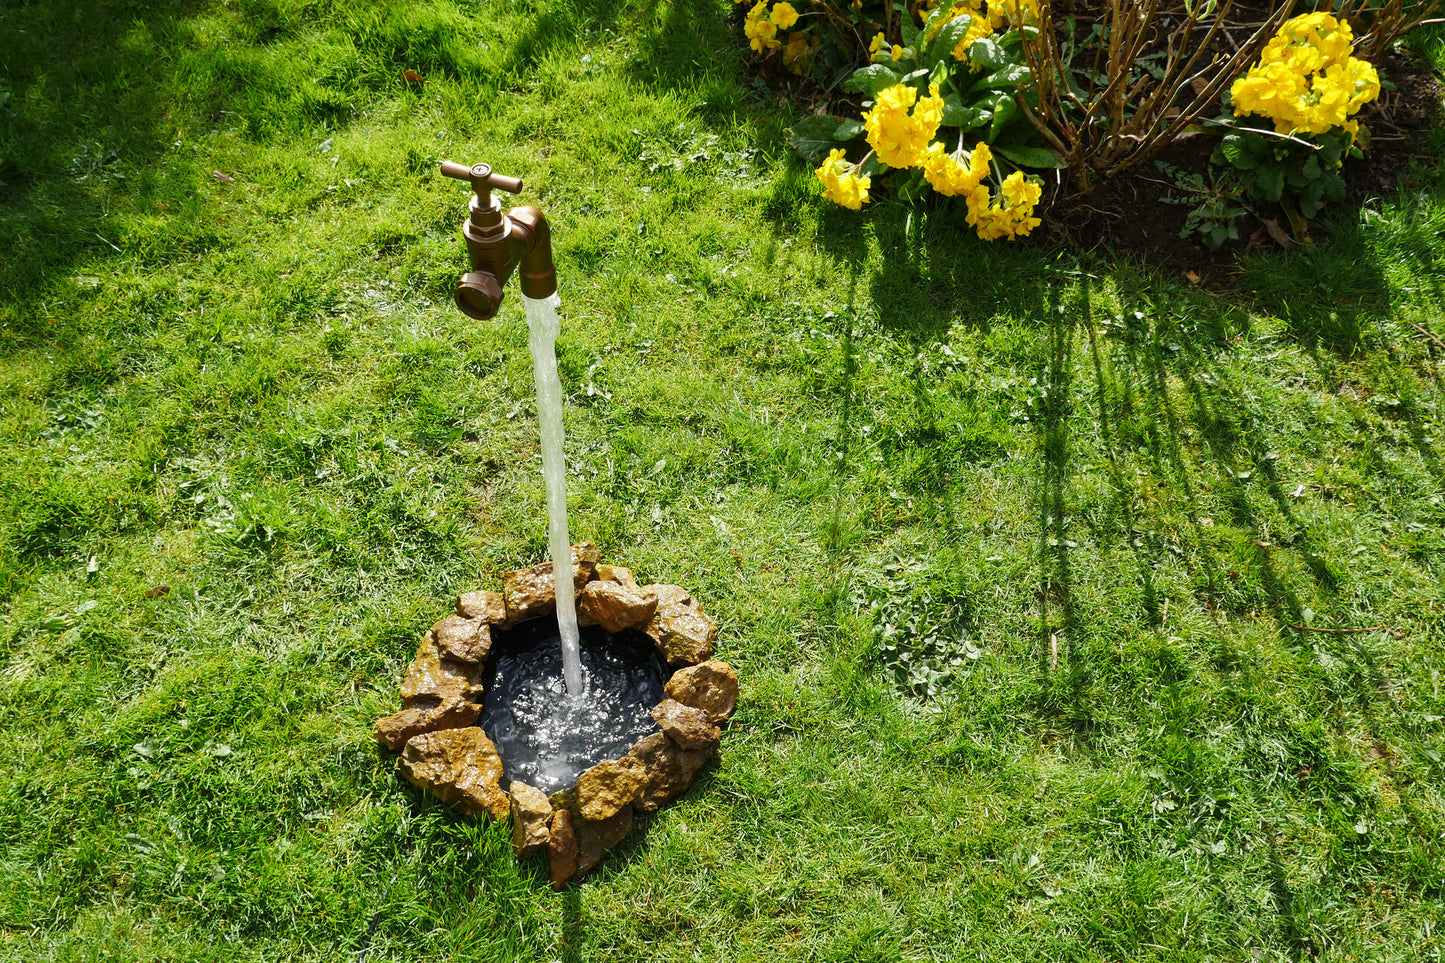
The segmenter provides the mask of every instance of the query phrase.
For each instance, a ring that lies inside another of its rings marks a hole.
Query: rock
[[[548,846],[550,836],[549,825],[554,811],[546,795],[541,790],[524,783],[513,781],[509,787],[513,830],[512,835],[512,848],[517,858],[526,858]]]
[[[657,598],[660,608],[678,606],[700,611],[701,607],[685,588],[677,585],[662,583],[654,583],[641,587],[639,591]]]
[[[635,761],[626,756],[620,760],[609,760],[599,763],[581,774],[576,783],[577,809],[584,819],[594,821],[607,819],[631,804],[644,787],[646,774]]]
[[[548,856],[549,860],[550,878],[553,888],[559,891],[576,876],[578,861],[578,846],[573,827],[573,816],[568,810],[560,809],[553,812],[549,826]]]
[[[433,633],[429,631],[422,641],[402,683],[401,694],[404,706],[414,705],[419,699],[430,698],[443,705],[458,701],[481,703],[483,693],[479,664],[461,662],[445,657]]]
[[[579,621],[583,616],[601,625],[608,633],[616,633],[628,628],[637,628],[650,622],[657,608],[657,600],[620,584],[612,582],[593,581],[584,586],[578,597],[577,606]]]
[[[453,615],[445,618],[434,625],[430,632],[442,655],[463,662],[479,663],[485,660],[491,645],[490,627],[480,622]]]
[[[714,658],[700,664],[677,670],[666,684],[665,693],[669,698],[688,706],[704,710],[714,724],[720,723],[731,715],[736,705],[738,690],[738,681],[735,671],[726,663]]]
[[[656,612],[644,631],[652,638],[667,661],[673,665],[694,665],[710,658],[718,631],[716,623],[702,611],[697,602],[682,587],[665,584],[654,584],[643,588],[643,592],[655,594],[658,600]]]
[[[458,595],[456,603],[456,614],[464,618],[473,619],[488,625],[506,625],[504,597],[501,593],[488,591],[475,591]]]
[[[651,716],[670,739],[685,750],[702,750],[710,752],[717,748],[720,738],[720,729],[711,723],[709,715],[705,710],[687,705],[668,698],[652,710]]]
[[[596,544],[590,541],[585,541],[571,546],[571,554],[574,567],[580,565],[588,567],[590,580],[600,559],[600,549]]]
[[[510,808],[510,801],[499,785],[502,774],[502,764],[494,745],[480,727],[447,729],[415,736],[406,743],[398,764],[402,774],[416,786],[470,814],[485,813],[499,820],[505,818]]]
[[[417,699],[418,704],[403,709],[397,713],[378,720],[374,731],[377,739],[393,751],[399,750],[414,736],[438,730],[468,727],[475,723],[480,713],[480,706],[462,699],[440,704],[433,698]]]
[[[690,751],[681,748],[664,733],[659,732],[640,740],[624,758],[631,758],[642,767],[645,774],[645,785],[632,803],[637,810],[651,812],[685,792],[712,753],[705,751]]]
[[[631,806],[626,806],[607,819],[599,821],[575,820],[573,824],[576,837],[577,856],[576,877],[579,881],[599,865],[604,852],[622,840],[630,829],[632,821],[633,811]]]
[[[630,570],[624,567],[608,565],[599,563],[596,567],[595,574],[596,581],[616,584],[629,589],[640,592],[642,591]]]
[[[555,589],[551,562],[545,562],[538,565],[505,573],[502,577],[505,612],[508,621],[513,622],[554,612],[556,607]],[[594,576],[598,554],[597,547],[590,541],[571,546],[574,583],[574,594],[579,593]]]

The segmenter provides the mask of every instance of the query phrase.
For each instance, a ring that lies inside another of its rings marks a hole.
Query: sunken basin
[[[466,813],[511,820],[513,849],[522,858],[546,851],[553,885],[559,889],[596,869],[605,851],[627,836],[634,811],[653,811],[687,791],[708,759],[718,751],[721,725],[735,708],[738,684],[732,667],[711,657],[718,627],[684,588],[666,584],[638,585],[628,569],[599,563],[598,547],[586,542],[572,547],[572,568],[586,689],[579,698],[568,698],[562,679],[551,562],[503,574],[503,591],[475,591],[458,596],[455,615],[442,619],[425,634],[401,685],[402,710],[377,721],[375,735],[386,748],[400,751],[399,770],[413,784]]]

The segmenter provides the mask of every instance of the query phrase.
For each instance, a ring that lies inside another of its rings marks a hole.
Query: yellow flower
[[[1343,82],[1347,82],[1350,91],[1349,112],[1354,113],[1365,104],[1375,100],[1379,95],[1381,87],[1377,69],[1367,61],[1348,56],[1343,65]]]
[[[870,58],[875,58],[886,42],[885,34],[879,31],[872,39],[869,46],[869,52]]]
[[[781,43],[776,39],[777,26],[768,17],[767,0],[761,0],[748,13],[745,21],[744,32],[749,39],[751,48],[756,52],[761,53],[780,47]]]
[[[969,196],[988,173],[990,155],[987,145],[980,141],[971,155],[960,149],[951,154],[945,153],[944,145],[940,143],[931,144],[921,164],[927,181],[934,190],[946,196]]]
[[[1025,180],[1022,172],[1016,171],[1003,181],[997,204],[986,184],[980,184],[966,197],[967,223],[974,226],[979,237],[984,240],[1012,239],[1028,235],[1042,220],[1032,215],[1041,194],[1041,186]]]
[[[1289,109],[1282,105],[1290,104],[1303,94],[1305,87],[1304,80],[1284,63],[1272,62],[1252,69],[1231,87],[1231,99],[1237,113],[1252,113],[1275,119]]]
[[[1035,25],[1039,22],[1039,9],[1037,0],[989,0],[988,12],[992,29],[996,31],[1006,26]]]
[[[1379,95],[1378,73],[1368,62],[1352,57],[1352,33],[1349,26],[1326,12],[1308,13],[1287,21],[1265,47],[1259,62],[1230,88],[1236,115],[1257,114],[1273,121],[1277,133],[1323,133],[1344,124],[1350,115]]]
[[[858,166],[847,162],[842,149],[833,149],[826,161],[814,172],[823,185],[825,197],[846,208],[859,211],[862,205],[870,200],[868,190],[871,184],[871,178],[858,175]]]
[[[799,16],[796,10],[788,0],[782,0],[773,7],[770,19],[778,29],[786,30],[792,27],[797,21]]]
[[[943,102],[936,86],[932,88],[929,95],[920,99],[917,90],[910,85],[899,84],[878,92],[873,108],[864,114],[866,137],[881,162],[890,167],[905,168],[920,163],[941,121]]]
[[[1020,207],[1027,207],[1031,210],[1037,203],[1041,196],[1042,190],[1041,185],[1026,181],[1022,171],[1015,171],[1004,180],[1001,186],[1000,192],[1011,208]]]

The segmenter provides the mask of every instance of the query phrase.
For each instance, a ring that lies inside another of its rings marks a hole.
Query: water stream
[[[557,311],[561,300],[554,294],[543,300],[523,296],[536,387],[542,458],[547,500],[549,549],[553,563],[557,622],[560,638],[563,677],[568,695],[575,697],[583,692],[582,672],[578,648],[578,638],[566,500],[562,390],[556,362],[555,343],[561,327]]]

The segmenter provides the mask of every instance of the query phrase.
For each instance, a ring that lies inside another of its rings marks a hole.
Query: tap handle
[[[520,193],[523,187],[523,180],[495,173],[489,165],[482,163],[469,167],[452,161],[442,161],[440,170],[444,176],[468,181],[480,199],[486,204],[490,204],[490,190],[497,189],[514,194]]]

